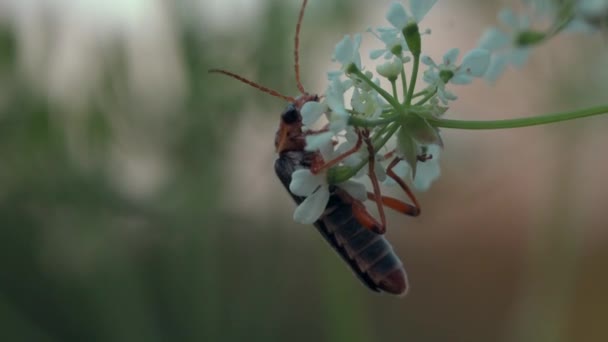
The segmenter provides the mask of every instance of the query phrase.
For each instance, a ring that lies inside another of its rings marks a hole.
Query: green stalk
[[[564,121],[593,116],[608,113],[608,106],[599,106],[576,111],[556,113],[540,116],[525,118],[500,120],[478,121],[444,119],[432,117],[428,115],[424,116],[430,124],[436,127],[449,128],[477,130],[488,129],[502,129],[523,127],[554,123]]]
[[[396,79],[391,79],[390,81],[392,88],[393,96],[398,102],[398,97],[396,85]]]
[[[380,131],[382,132],[386,132],[379,141],[373,141],[374,147],[374,151],[378,151],[381,147],[385,145],[390,138],[396,133],[400,126],[399,124],[395,124],[391,125],[389,124]],[[368,158],[364,158],[359,164],[349,170],[351,171],[346,174],[342,175],[338,178],[332,180],[331,183],[334,184],[340,183],[352,178],[364,167],[368,164]],[[374,136],[377,137],[378,133]]]
[[[420,54],[414,54],[413,57],[414,57],[413,62],[413,68],[410,81],[410,86],[407,94],[405,103],[406,105],[410,105],[412,100],[416,82],[418,72],[419,68],[420,58]]]
[[[401,71],[402,88],[404,100],[407,98],[408,87],[407,84],[407,80],[405,72],[405,66],[404,66]]]
[[[348,124],[357,127],[372,128],[378,126],[387,124],[396,121],[397,115],[390,115],[392,116],[383,117],[376,119],[367,119],[357,116],[351,116],[349,119]]]
[[[414,104],[417,106],[422,105],[425,103],[434,96],[437,92],[437,88],[434,89],[434,90],[427,93],[424,98],[423,98],[416,103]],[[415,95],[414,96],[415,98]]]
[[[378,129],[377,132],[375,132],[371,138],[373,144],[376,144],[379,139],[386,133],[389,127],[391,127],[391,125],[390,124],[386,124],[386,125]]]
[[[365,75],[353,64],[351,64],[347,71],[356,75],[367,84],[372,88],[378,92],[391,106],[397,110],[399,114],[403,114],[403,109],[400,103],[392,96],[385,90],[379,86],[370,79]]]
[[[374,151],[377,151],[385,145],[388,141],[396,132],[400,127],[400,125],[398,124],[393,124],[388,130],[387,128],[387,132],[378,143],[374,143]]]

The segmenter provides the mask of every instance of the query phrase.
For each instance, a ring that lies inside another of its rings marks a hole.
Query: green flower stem
[[[387,128],[387,132],[378,142],[374,141],[374,151],[376,151],[380,150],[396,132],[401,126],[402,125],[396,124],[392,124],[394,125],[390,125],[389,124],[390,128]]]
[[[386,124],[377,130],[373,135],[371,139],[372,139],[372,143],[375,145],[383,136],[391,126],[390,124]]]
[[[379,86],[370,79],[360,71],[353,63],[349,68],[348,71],[356,75],[363,81],[376,91],[394,108],[399,112],[397,113],[403,114],[403,108],[399,102],[385,90]]]
[[[416,98],[426,94],[427,93],[427,89],[421,91],[417,93],[415,93],[413,94],[413,98]]]
[[[408,87],[407,84],[407,79],[404,68],[402,68],[401,73],[401,74],[402,87],[404,102],[407,96]]]
[[[563,17],[560,21],[553,25],[552,29],[548,31],[546,35],[547,39],[553,37],[559,33],[569,25],[572,21],[574,19],[573,8],[569,8],[565,9],[561,9],[567,11],[567,14],[561,14],[557,16],[559,17]]]
[[[445,119],[437,118],[426,115],[424,117],[430,124],[436,127],[449,128],[477,130],[492,129],[502,129],[522,127],[554,123],[564,121],[587,117],[604,114],[608,113],[608,106],[603,106],[588,108],[576,111],[556,113],[540,116],[525,118],[500,120],[482,121],[456,120]]]
[[[371,128],[383,125],[396,121],[398,115],[390,115],[392,116],[383,117],[376,119],[366,119],[362,117],[358,116],[350,116],[349,119],[348,124],[357,127]]]
[[[414,54],[413,57],[413,68],[410,81],[410,86],[406,97],[405,102],[406,105],[410,105],[413,98],[413,95],[417,77],[419,68],[420,58],[420,54]]]
[[[400,125],[396,124],[391,125],[387,126],[387,131],[378,142],[374,141],[374,151],[379,151],[388,141],[396,132],[399,129]],[[352,176],[356,175],[361,169],[367,165],[369,161],[368,158],[364,158],[358,165],[353,168]]]
[[[398,97],[395,79],[394,79],[390,80],[390,82],[392,87],[393,97],[396,99],[398,99]]]
[[[374,135],[374,139],[375,138],[381,135],[381,137],[379,140],[373,139],[374,151],[377,151],[386,144],[391,137],[396,133],[400,126],[399,124],[389,124],[381,129],[381,133]],[[336,184],[347,181],[356,175],[361,169],[367,165],[369,161],[368,158],[369,156],[364,157],[360,163],[353,167],[349,168],[349,172],[346,172],[342,174],[336,174],[334,178],[327,180],[332,184]],[[365,149],[360,151],[366,151]]]
[[[422,105],[425,103],[434,96],[437,92],[437,88],[434,89],[434,90],[427,93],[422,99],[415,103],[416,106]],[[414,97],[416,96],[415,94]]]

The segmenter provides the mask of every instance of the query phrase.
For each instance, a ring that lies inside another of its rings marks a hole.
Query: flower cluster
[[[516,67],[522,67],[526,62],[533,48],[563,32],[579,32],[594,33],[603,27],[607,27],[608,21],[608,0],[523,0],[530,10],[519,14],[508,8],[503,9],[497,14],[501,27],[493,27],[486,30],[479,41],[478,47],[492,51],[492,60],[485,77],[489,82],[495,82],[502,74],[508,65],[512,65]],[[539,25],[532,25],[539,22]]]
[[[472,83],[476,77],[495,82],[508,64],[523,65],[533,47],[561,32],[584,26],[588,29],[598,29],[588,19],[592,9],[602,8],[607,18],[608,0],[526,0],[536,17],[550,18],[548,28],[541,30],[531,28],[531,17],[519,15],[510,10],[500,11],[499,18],[504,28],[492,28],[483,34],[478,47],[466,52],[459,61],[460,50],[456,48],[448,49],[440,63],[431,57],[422,54],[422,39],[430,30],[421,31],[418,26],[438,0],[410,0],[409,11],[401,3],[395,2],[390,5],[386,18],[390,26],[366,30],[380,41],[381,47],[371,51],[370,58],[378,63],[373,70],[362,65],[360,53],[361,35],[346,36],[335,48],[333,60],[340,65],[339,70],[328,73],[328,85],[319,102],[308,102],[301,108],[302,122],[306,131],[306,150],[317,152],[325,163],[335,161],[332,166],[316,173],[308,169],[297,170],[293,175],[290,189],[293,193],[306,198],[295,211],[294,220],[304,223],[312,223],[323,214],[333,187],[342,189],[358,200],[364,200],[368,197],[363,182],[366,178],[389,185],[397,184],[394,174],[406,181],[416,190],[427,190],[440,175],[439,158],[443,144],[439,129],[450,102],[457,99],[452,86]],[[417,82],[420,71],[424,82],[421,87]],[[324,125],[322,129],[314,130],[320,120]],[[384,90],[383,82],[391,86]]]

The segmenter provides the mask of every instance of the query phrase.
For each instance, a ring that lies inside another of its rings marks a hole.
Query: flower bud
[[[400,59],[392,59],[392,60],[377,66],[376,71],[382,76],[392,81],[396,80],[403,68],[403,65]]]

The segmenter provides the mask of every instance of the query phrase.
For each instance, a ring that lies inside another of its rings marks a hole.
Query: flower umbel
[[[359,51],[362,40],[361,35],[345,36],[336,46],[333,58],[340,66],[339,70],[328,73],[329,84],[319,102],[309,102],[303,105],[301,112],[307,151],[330,164],[318,169],[301,169],[293,173],[290,187],[291,193],[305,198],[295,211],[294,218],[298,222],[311,223],[322,217],[330,197],[339,188],[358,200],[365,200],[368,196],[364,186],[352,179],[368,178],[375,187],[368,198],[379,198],[378,181],[388,185],[397,184],[409,193],[406,183],[417,191],[427,191],[441,173],[439,163],[444,144],[439,128],[484,129],[511,128],[550,123],[606,113],[608,106],[529,118],[493,121],[473,121],[451,120],[443,118],[451,102],[459,99],[450,86],[471,84],[477,77],[494,81],[504,72],[507,65],[523,66],[532,48],[572,26],[582,14],[580,7],[574,6],[572,1],[532,0],[536,17],[550,18],[548,27],[542,30],[532,29],[532,15],[518,14],[510,10],[502,10],[498,16],[504,27],[486,30],[477,47],[465,53],[459,63],[460,48],[448,48],[440,63],[430,56],[422,55],[422,35],[417,26],[436,3],[436,0],[411,0],[409,11],[398,1],[390,5],[386,18],[391,27],[367,29],[383,44],[383,48],[371,51],[370,56],[377,64],[371,68],[363,66]],[[416,80],[419,71],[423,72],[424,88],[417,90]],[[391,87],[386,90],[380,80],[389,81]],[[605,4],[604,0],[589,0],[587,4],[597,5],[594,1]],[[399,84],[403,93],[396,91]]]
[[[459,48],[453,48],[444,55],[442,64],[437,65],[431,57],[425,55],[421,61],[430,68],[424,72],[424,80],[433,88],[437,91],[439,99],[445,104],[449,101],[457,100],[457,96],[445,89],[446,83],[459,84],[463,85],[471,83],[475,77],[481,77],[486,73],[490,60],[490,55],[489,51],[482,49],[474,49],[468,52],[463,58],[461,65],[456,65],[456,60],[459,54]]]

